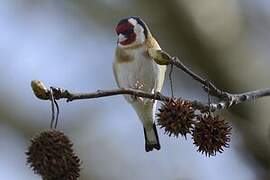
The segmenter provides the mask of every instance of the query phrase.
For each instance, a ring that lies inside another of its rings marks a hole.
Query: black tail
[[[145,151],[148,152],[154,150],[152,149],[160,150],[160,146],[159,139],[155,123],[153,123],[153,127],[151,129],[147,130],[144,128],[145,145]]]

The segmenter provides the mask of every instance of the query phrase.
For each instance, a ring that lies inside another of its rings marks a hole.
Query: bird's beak
[[[124,35],[120,33],[118,36],[118,41],[121,42],[125,41],[127,39]]]

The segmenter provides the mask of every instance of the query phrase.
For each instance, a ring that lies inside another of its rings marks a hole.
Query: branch
[[[128,88],[124,88],[108,90],[97,90],[96,92],[90,93],[72,93],[67,90],[62,90],[59,88],[53,88],[53,89],[55,96],[56,99],[60,99],[64,98],[67,99],[67,102],[74,101],[72,100],[90,99],[103,97],[119,95],[131,95],[135,96],[140,97],[162,101],[167,101],[171,99],[170,97],[165,96],[158,92],[153,94],[145,92],[140,90],[136,90]]]
[[[218,98],[220,100],[216,103],[212,103],[206,104],[198,101],[194,101],[184,100],[191,103],[194,107],[202,112],[207,111],[215,111],[221,109],[225,109],[237,104],[242,103],[249,100],[254,100],[261,97],[270,96],[270,88],[263,89],[252,91],[247,92],[239,94],[232,94],[221,90],[217,88],[214,84],[198,75],[188,68],[182,63],[178,57],[173,57],[169,55],[169,54],[162,50],[149,49],[148,52],[150,56],[154,59],[157,64],[164,65],[174,65],[189,75],[195,80],[202,84],[204,88],[209,94]],[[34,80],[30,83],[34,92],[37,97],[44,100],[55,99],[67,99],[67,103],[74,100],[84,99],[88,99],[104,97],[118,95],[131,95],[139,97],[162,101],[168,101],[174,99],[157,92],[152,94],[140,90],[125,88],[109,90],[99,90],[95,92],[91,93],[71,93],[70,91],[59,88],[50,87],[50,89],[46,88],[46,87],[40,80]]]
[[[223,109],[231,107],[233,105],[239,104],[249,100],[254,100],[261,97],[270,96],[270,88],[261,89],[238,94],[232,94],[221,90],[208,80],[204,79],[185,66],[180,60],[178,57],[171,57],[168,59],[169,63],[174,65],[182,70],[189,75],[195,80],[201,83],[206,91],[210,93],[210,95],[217,97],[222,100],[226,100],[217,104],[218,105],[217,107],[213,107],[213,109]]]
[[[166,52],[162,50],[149,49],[148,52],[148,53],[150,56],[157,64],[162,65],[170,65],[168,64],[174,65],[189,75],[195,80],[202,84],[205,91],[206,91],[211,95],[217,97],[221,99],[230,99],[230,93],[224,92],[216,87],[215,85],[206,79],[202,78],[202,77],[195,73],[190,69],[185,66],[180,60],[178,57],[173,57],[171,56]]]
[[[205,91],[206,91],[212,96],[218,97],[221,102],[220,102],[215,106],[212,107],[213,110],[218,109],[224,109],[229,107],[235,104],[238,104],[248,100],[252,100],[256,99],[260,97],[269,96],[269,88],[265,89],[262,89],[239,94],[233,94],[223,91],[218,88],[212,83],[206,79],[203,78],[194,72],[183,64],[178,57],[173,57],[171,56],[166,52],[162,50],[156,50],[150,49],[148,52],[150,56],[154,59],[157,64],[162,65],[170,65],[168,64],[174,65],[189,75],[195,80],[202,84]]]
[[[231,104],[230,106],[238,104],[243,102],[257,99],[263,97],[270,96],[270,88],[264,88],[266,89],[261,89],[238,94],[230,94],[231,99],[230,100],[230,104]]]
[[[225,99],[223,98],[228,98],[230,94],[222,91],[223,90],[218,89],[215,85],[206,79],[202,78],[202,77],[195,73],[190,69],[185,66],[180,60],[178,57],[173,57],[169,58],[169,63],[174,65],[182,70],[189,75],[195,80],[202,84],[205,90],[210,93],[210,94],[219,98]]]
[[[61,99],[66,99],[68,102],[76,100],[89,99],[105,97],[119,95],[131,95],[139,97],[162,101],[168,101],[174,99],[164,95],[158,92],[154,93],[149,93],[139,90],[132,89],[128,88],[115,89],[109,90],[99,90],[95,92],[87,93],[76,93],[60,88],[51,87],[50,89],[46,88],[46,87],[41,81],[37,80],[32,80],[31,84],[33,91],[38,98],[44,100],[50,100],[50,97],[53,95],[54,98],[58,100]],[[192,103],[193,107],[203,112],[209,111],[209,108],[213,112],[217,110],[225,109],[229,108],[234,105],[245,102],[245,101],[254,100],[261,97],[270,96],[270,88],[266,88],[268,89],[264,89],[238,94],[230,94],[230,99],[226,100],[221,100],[216,103],[207,104],[202,102],[196,101],[184,100]]]

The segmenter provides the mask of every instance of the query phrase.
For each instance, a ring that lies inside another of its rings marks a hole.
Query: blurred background
[[[156,0],[45,0],[0,0],[0,151],[0,180],[41,180],[26,165],[25,152],[32,136],[49,126],[51,115],[49,102],[38,100],[33,94],[30,87],[31,80],[39,79],[49,86],[54,86],[82,92],[90,92],[99,89],[109,89],[117,87],[113,77],[112,67],[116,38],[114,31],[115,24],[123,17],[137,15],[146,21],[162,48],[172,55],[182,57],[184,63],[222,89],[235,93],[269,87],[270,47],[270,2],[266,0],[192,0],[172,0],[168,1]],[[81,180],[135,180],[139,179],[172,180],[270,180],[269,172],[270,168],[269,117],[270,99],[266,98],[242,104],[222,113],[233,125],[233,132],[229,150],[225,149],[224,153],[209,158],[197,152],[190,136],[186,140],[182,138],[169,138],[159,129],[162,150],[149,153],[144,152],[144,143],[143,130],[134,111],[121,96],[111,97],[67,103],[63,101],[59,102],[61,110],[59,128],[72,139],[75,148],[83,162]],[[182,72],[175,69],[173,78],[175,94],[186,99],[195,99],[207,102],[207,97],[200,85]],[[163,93],[169,95],[170,90],[167,78]]]

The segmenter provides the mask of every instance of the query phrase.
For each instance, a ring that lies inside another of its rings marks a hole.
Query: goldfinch
[[[131,88],[151,93],[160,92],[162,88],[166,69],[166,65],[159,65],[154,61],[152,56],[153,52],[160,51],[161,49],[159,45],[150,32],[150,31],[146,24],[138,17],[131,16],[120,20],[116,27],[116,31],[118,38],[113,67],[114,74],[118,87],[123,88]],[[156,101],[154,100],[126,95],[124,95],[125,99],[130,103],[135,110],[139,118],[143,125],[145,141],[145,151],[148,152],[154,149],[159,150],[160,146],[159,139],[155,123],[154,122],[156,106]]]

